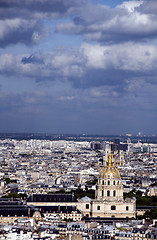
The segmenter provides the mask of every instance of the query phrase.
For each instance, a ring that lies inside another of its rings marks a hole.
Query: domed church
[[[83,215],[89,217],[98,218],[96,217],[105,218],[128,218],[135,217],[136,209],[136,199],[132,198],[123,199],[123,187],[120,174],[113,161],[113,156],[110,152],[107,157],[106,165],[101,170],[99,174],[98,181],[96,188],[95,200],[87,197],[84,197],[78,201],[73,194],[34,194],[29,197],[27,201],[27,205],[37,206],[44,212],[50,212],[71,211],[67,209],[76,209],[80,210]]]
[[[98,181],[96,188],[96,195],[94,200],[86,197],[81,199],[78,204],[78,208],[84,213],[84,215],[91,217],[101,217],[105,218],[112,217],[118,218],[135,217],[136,209],[136,200],[134,199],[128,198],[124,200],[123,195],[123,187],[120,174],[113,161],[113,155],[109,152],[107,159],[106,166],[104,166],[101,170],[99,174]]]

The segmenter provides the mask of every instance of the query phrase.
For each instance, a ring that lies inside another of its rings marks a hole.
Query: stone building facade
[[[113,159],[113,157],[111,153],[109,153],[107,159],[106,166],[102,168],[99,174],[98,181],[96,188],[96,195],[94,200],[93,200],[89,198],[83,198],[79,201],[78,206],[78,208],[85,214],[83,215],[94,217],[113,217],[118,218],[135,217],[136,209],[136,199],[134,199],[128,198],[124,200],[123,195],[123,186],[121,181],[121,177],[119,171],[114,164]]]

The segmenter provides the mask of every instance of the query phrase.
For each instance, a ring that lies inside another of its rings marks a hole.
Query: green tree
[[[124,199],[129,198],[135,197],[136,199],[136,205],[139,206],[157,206],[157,196],[142,196],[142,192],[140,191],[133,190],[128,193],[124,193]]]
[[[152,210],[147,210],[144,214],[144,215],[137,216],[137,219],[143,219],[148,218],[153,219],[157,219],[157,209],[150,209]]]

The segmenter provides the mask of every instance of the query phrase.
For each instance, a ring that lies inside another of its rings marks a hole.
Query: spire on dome
[[[107,157],[107,163],[106,161],[107,166],[113,166],[114,162],[113,161],[113,155],[110,153],[112,152],[110,152]]]
[[[120,175],[119,171],[114,164],[113,159],[113,155],[111,153],[111,151],[110,151],[107,157],[106,166],[101,169],[100,172],[99,177],[102,178],[106,179],[110,178],[110,179],[112,178],[119,179],[121,178]]]

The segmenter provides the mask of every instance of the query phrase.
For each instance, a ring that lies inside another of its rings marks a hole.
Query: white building
[[[80,210],[85,214],[83,215],[94,217],[114,217],[118,218],[135,217],[136,209],[136,200],[134,199],[128,198],[124,200],[123,197],[123,187],[119,171],[116,167],[113,162],[113,157],[111,153],[108,154],[106,166],[102,168],[99,174],[98,181],[98,183],[96,187],[96,195],[94,200],[93,200],[89,198],[86,199],[84,198],[79,201],[78,208]]]

